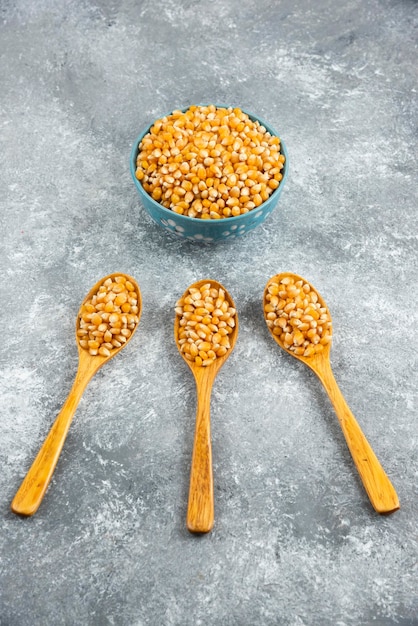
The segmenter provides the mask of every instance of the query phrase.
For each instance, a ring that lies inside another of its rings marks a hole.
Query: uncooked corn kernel
[[[78,341],[81,347],[86,350],[93,356],[100,355],[106,357],[111,356],[113,352],[124,344],[131,335],[139,321],[139,295],[136,291],[134,285],[123,276],[108,277],[100,286],[95,294],[84,303],[79,314],[77,334]]]
[[[279,279],[275,277],[270,280],[267,286],[264,309],[266,323],[274,335],[278,336],[284,347],[299,356],[311,357],[322,351],[332,338],[332,322],[328,309],[319,302],[317,293],[313,291],[310,285],[302,280],[296,280],[292,277],[287,276]]]
[[[155,121],[149,132],[141,139],[136,164],[136,177],[148,194],[156,201],[176,213],[200,219],[221,219],[246,213],[265,202],[280,184],[285,158],[281,151],[280,139],[270,133],[258,121],[254,121],[239,108],[218,108],[214,105],[204,106],[192,106],[184,112],[177,110],[171,114]]]
[[[176,303],[175,312],[179,319],[178,341],[181,351],[187,360],[193,362],[197,365],[205,367],[211,364],[218,358],[225,355],[231,347],[230,336],[235,327],[236,310],[226,298],[225,291],[221,288],[212,287],[210,283],[206,283],[199,288],[190,286],[187,293]]]

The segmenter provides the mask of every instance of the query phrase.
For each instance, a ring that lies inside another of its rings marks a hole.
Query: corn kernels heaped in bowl
[[[242,215],[262,205],[280,185],[285,158],[281,151],[280,137],[273,135],[258,121],[254,121],[239,108],[210,106],[192,106],[185,111],[176,110],[171,114],[155,121],[149,132],[141,140],[137,154],[135,175],[147,193],[158,203],[177,214],[203,219],[220,219]]]

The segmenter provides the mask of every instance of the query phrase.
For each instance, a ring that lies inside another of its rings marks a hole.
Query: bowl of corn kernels
[[[157,224],[174,235],[197,242],[214,242],[237,238],[262,224],[277,205],[288,173],[288,157],[285,145],[273,128],[258,117],[239,108],[215,105],[194,105],[185,109],[177,110],[155,121],[144,129],[136,140],[131,151],[130,170],[144,209]]]

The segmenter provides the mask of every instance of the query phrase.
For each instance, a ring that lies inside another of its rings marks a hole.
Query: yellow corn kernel
[[[158,201],[161,199],[162,195],[162,188],[160,187],[156,187],[152,192],[152,198],[157,201]]]
[[[119,293],[115,299],[114,302],[115,306],[121,306],[127,302],[128,297],[126,293],[127,292],[123,293]]]
[[[299,330],[296,329],[293,333],[293,343],[297,346],[301,346],[303,343],[305,339],[303,333]]]
[[[102,320],[101,316],[97,313],[96,313],[92,315],[91,320],[92,324],[96,325],[94,326],[98,326],[101,324]]]
[[[303,356],[308,357],[310,357],[314,355],[315,353],[315,347],[311,344],[309,345],[308,345],[304,351]]]
[[[112,325],[121,325],[121,322],[120,317],[118,313],[112,313],[109,317],[109,323]]]
[[[171,210],[175,213],[180,214],[180,215],[184,214],[184,208],[178,204],[171,206]]]
[[[269,313],[270,312],[275,312],[276,308],[272,303],[267,303],[264,308],[265,312]]]
[[[309,315],[309,316],[313,317],[314,320],[318,320],[320,316],[318,310],[311,306],[308,306],[305,310],[305,315]]]
[[[262,204],[263,200],[260,194],[255,194],[253,197],[253,202],[254,202],[256,206],[260,206]]]

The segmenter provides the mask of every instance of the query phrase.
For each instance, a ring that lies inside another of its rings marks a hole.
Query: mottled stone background
[[[0,7],[0,184],[2,345],[0,355],[1,432],[0,441],[0,626],[414,626],[418,625],[417,284],[417,3],[411,0],[280,0],[140,0],[33,0],[2,0]],[[262,227],[233,243],[203,247],[166,236],[144,213],[128,170],[132,142],[146,123],[175,108],[201,102],[232,103],[260,115],[280,131],[289,151],[290,173],[277,210]],[[384,518],[374,513],[355,470],[332,407],[318,380],[309,370],[280,351],[269,336],[262,317],[261,296],[269,276],[288,269],[307,277],[327,299],[334,321],[333,368],[344,395],[399,493],[402,510]],[[173,342],[173,304],[190,283],[207,276],[222,281],[236,299],[241,325],[238,345],[214,384],[212,410],[216,521],[212,534],[192,537],[184,527],[195,413],[195,385]],[[73,325],[80,301],[97,279],[115,270],[133,274],[141,286],[144,308],[139,330],[129,347],[97,374],[83,396],[48,493],[35,517],[22,519],[10,512],[9,504],[70,389],[78,365]]]

